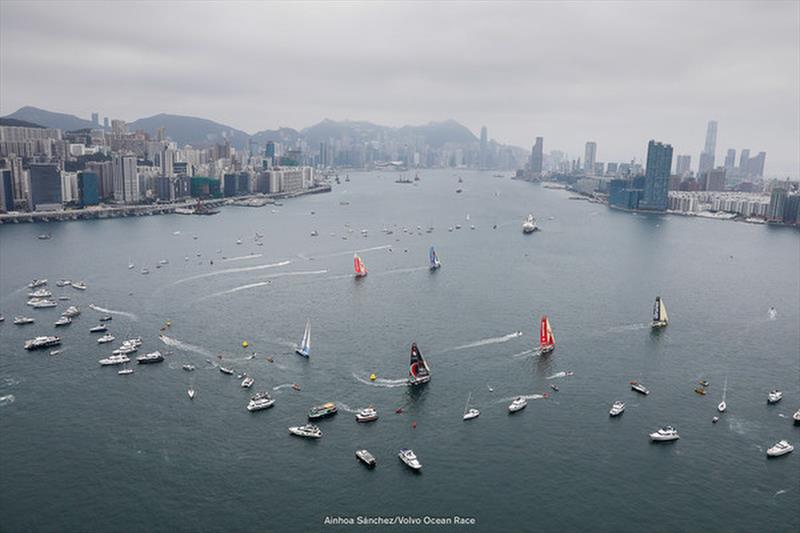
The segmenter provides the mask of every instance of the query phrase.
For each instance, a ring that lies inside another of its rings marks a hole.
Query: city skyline
[[[204,117],[251,132],[283,125],[299,128],[329,118],[367,121],[396,127],[454,118],[476,134],[487,125],[489,139],[529,149],[540,135],[550,147],[579,157],[588,138],[598,143],[598,161],[644,160],[646,140],[659,137],[696,161],[703,146],[703,127],[710,119],[719,122],[716,161],[721,163],[728,148],[768,152],[767,176],[798,176],[800,169],[797,152],[800,82],[796,42],[799,9],[797,3],[724,4],[627,6],[625,13],[600,5],[503,4],[494,7],[454,4],[410,7],[392,4],[361,9],[357,18],[319,4],[312,11],[284,4],[216,6],[197,4],[164,5],[164,17],[149,18],[149,11],[135,4],[91,5],[106,21],[124,17],[131,29],[95,25],[84,16],[88,6],[3,2],[0,26],[1,115],[6,115],[27,104],[89,118],[92,113],[129,120],[162,112]],[[218,29],[199,40],[186,38],[211,11]],[[581,40],[565,22],[596,18],[597,24],[581,25]],[[385,38],[384,33],[394,27],[403,27],[402,38]],[[182,20],[185,24],[162,31],[169,20]],[[57,57],[46,51],[55,45],[65,53]],[[41,84],[43,71],[58,84]],[[649,60],[666,67],[647,70]],[[98,107],[98,93],[111,96]],[[532,31],[513,31],[524,22]],[[268,22],[280,18],[280,31]],[[254,65],[269,65],[262,75]],[[684,28],[675,40],[673,28]],[[595,42],[590,50],[580,43]],[[639,40],[645,47],[629,46]]]

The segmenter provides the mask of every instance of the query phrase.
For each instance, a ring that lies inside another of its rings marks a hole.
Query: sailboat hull
[[[296,353],[301,356],[307,358],[309,358],[309,353],[305,351],[300,349],[296,349],[295,352]]]
[[[540,354],[546,354],[550,353],[554,351],[554,345],[550,345],[546,346],[542,346],[540,349]]]
[[[667,326],[668,325],[667,321],[658,320],[658,321],[655,320],[651,322],[651,328],[656,329],[662,328]]]
[[[429,382],[432,376],[428,375],[426,376],[415,377],[409,376],[408,381],[409,385],[415,386],[424,384]]]

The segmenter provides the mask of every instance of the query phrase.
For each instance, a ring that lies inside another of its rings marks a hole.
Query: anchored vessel
[[[367,467],[372,468],[376,467],[376,459],[367,449],[356,450],[355,454],[358,460],[362,461]]]
[[[793,451],[793,446],[789,442],[785,440],[781,440],[773,446],[767,450],[767,455],[770,457],[776,457],[784,455],[789,453]]]
[[[416,343],[412,343],[410,361],[408,383],[411,385],[419,385],[429,382],[431,378],[431,373],[429,368],[421,353],[419,351]]]
[[[774,404],[779,402],[782,398],[782,392],[776,389],[771,391],[768,395],[767,402],[770,404]]]
[[[610,410],[609,413],[612,417],[618,416],[624,412],[625,407],[625,403],[621,401],[615,401]]]
[[[661,297],[657,296],[655,300],[653,312],[653,319],[651,323],[651,328],[660,328],[668,326],[668,317],[665,305]]]
[[[322,434],[321,430],[316,426],[312,424],[306,424],[306,425],[294,427],[289,427],[289,432],[294,435],[306,438],[321,438]]]
[[[414,470],[420,470],[422,466],[412,449],[401,448],[398,454],[400,460],[410,468]]]
[[[649,435],[650,439],[655,442],[662,442],[671,441],[679,439],[679,435],[676,429],[670,426],[666,426],[659,429],[655,432]]]
[[[164,361],[164,358],[160,351],[156,350],[156,351],[143,355],[137,357],[136,360],[138,364],[149,364],[158,363]]]
[[[331,402],[324,404],[320,406],[315,406],[310,409],[308,413],[308,419],[318,419],[327,417],[335,415],[337,412],[337,408],[335,404]]]
[[[57,336],[40,336],[33,339],[27,340],[24,344],[24,348],[27,350],[31,350],[50,347],[55,346],[61,344],[61,339]]]
[[[538,227],[536,223],[535,217],[531,214],[529,214],[524,221],[522,225],[522,229],[523,233],[527,234],[532,233],[538,230]]]
[[[259,392],[251,398],[247,406],[247,410],[251,412],[266,409],[271,407],[275,404],[276,400],[270,397],[269,392]]]
[[[630,381],[631,389],[644,395],[649,395],[649,391],[645,386],[640,383],[636,381]]]

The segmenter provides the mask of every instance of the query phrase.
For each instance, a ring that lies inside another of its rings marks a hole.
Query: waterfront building
[[[190,195],[194,198],[217,198],[221,196],[220,184],[220,180],[208,177],[198,176],[190,178]]]
[[[6,212],[14,210],[14,192],[12,174],[11,169],[0,169],[0,210]]]
[[[543,168],[543,137],[536,137],[536,141],[532,148],[530,160],[530,167],[531,173],[537,176],[541,175]]]
[[[639,203],[639,209],[661,211],[665,211],[668,206],[668,198],[669,178],[672,165],[672,157],[673,149],[671,145],[650,140],[648,146],[647,160],[644,183],[644,192]]]
[[[114,194],[114,176],[111,161],[90,161],[86,163],[86,170],[95,174],[98,176],[99,198],[104,200],[112,198]]]
[[[34,210],[51,210],[60,209],[63,203],[61,177],[58,166],[51,164],[32,164],[29,168],[30,198],[30,207]]]
[[[777,187],[772,190],[767,213],[767,220],[771,222],[782,222],[787,195],[787,189]]]
[[[715,169],[709,170],[701,174],[701,178],[700,181],[702,190],[709,191],[725,191],[726,168],[722,167],[718,167]]]
[[[79,203],[81,207],[91,206],[99,204],[100,194],[100,181],[99,177],[96,173],[89,171],[80,171],[77,175],[77,182]]]
[[[678,155],[676,159],[676,167],[675,174],[681,177],[686,177],[690,172],[691,159],[691,155]]]
[[[594,172],[594,167],[596,158],[597,146],[596,142],[590,141],[585,143],[584,171],[585,174],[591,176]]]
[[[700,175],[714,168],[717,132],[717,122],[712,120],[708,122],[705,142],[703,151],[701,152],[698,167],[698,174]]]
[[[141,197],[141,192],[138,173],[136,156],[132,155],[115,155],[112,160],[113,188],[113,197],[116,202],[130,204],[139,202]]]

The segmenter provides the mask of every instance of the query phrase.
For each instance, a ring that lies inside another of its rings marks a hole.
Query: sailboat
[[[305,329],[304,334],[300,346],[295,350],[297,354],[307,358],[309,357],[310,353],[311,331],[310,320],[308,320]]]
[[[651,323],[651,328],[657,328],[666,327],[668,324],[668,318],[666,308],[664,303],[661,297],[657,296],[655,300],[653,312],[653,319]]]
[[[365,265],[362,259],[356,254],[354,254],[354,265],[355,277],[365,277],[367,274],[367,270]]]
[[[434,271],[441,267],[441,263],[435,250],[433,246],[430,247],[429,254],[430,266],[430,270]]]
[[[419,351],[416,343],[412,343],[410,361],[409,374],[408,381],[409,385],[417,385],[429,382],[431,378],[431,373],[429,368],[421,353]]]
[[[540,329],[540,354],[546,354],[551,352],[554,350],[555,344],[554,337],[548,317],[546,315],[541,318]]]
[[[470,420],[476,418],[480,415],[480,411],[475,408],[468,408],[471,397],[471,393],[470,393],[466,402],[463,416],[463,420]]]
[[[727,407],[726,400],[725,402],[727,387],[727,376],[724,383],[724,384],[722,400],[718,406],[718,411],[721,413],[725,411]]]

